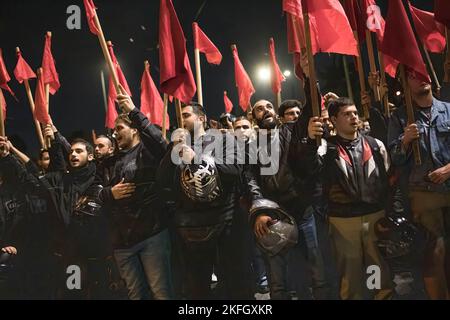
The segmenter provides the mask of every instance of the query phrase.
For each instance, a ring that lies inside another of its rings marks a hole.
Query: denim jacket
[[[420,108],[415,108],[415,119],[419,129],[420,137],[419,141],[422,164],[418,166],[415,165],[412,147],[405,151],[402,147],[402,139],[404,135],[404,129],[407,125],[407,118],[406,109],[403,107],[396,110],[390,120],[388,134],[388,146],[391,156],[393,165],[406,167],[409,172],[409,183],[411,189],[444,192],[450,192],[450,179],[442,185],[438,185],[433,183],[427,179],[427,174],[450,163],[450,104],[433,98],[431,110],[431,118],[429,119]]]

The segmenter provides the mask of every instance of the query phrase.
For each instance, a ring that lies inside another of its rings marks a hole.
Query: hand
[[[49,124],[44,127],[43,132],[44,140],[48,139],[49,137],[52,142],[55,138],[54,133],[54,131],[51,124]]]
[[[3,158],[9,155],[10,151],[10,148],[11,144],[6,137],[1,136],[0,139],[0,157]]]
[[[16,255],[17,253],[17,249],[15,247],[11,246],[6,246],[1,249],[2,252],[7,253],[12,255]]]
[[[120,107],[127,113],[131,112],[134,108],[135,110],[135,106],[131,98],[123,87],[119,83],[119,87],[121,92],[117,94],[117,99]]]
[[[327,105],[330,101],[335,100],[336,100],[340,97],[338,95],[332,92],[329,92],[323,96],[324,102],[325,100],[325,105]]]
[[[409,125],[404,129],[404,134],[402,142],[405,149],[409,148],[410,144],[415,140],[419,139],[420,137],[420,135],[417,124],[414,123]]]
[[[181,146],[180,153],[179,152],[180,157],[185,164],[190,164],[194,158],[196,154],[192,148],[186,145],[182,145],[184,146]]]
[[[134,192],[136,187],[134,183],[124,183],[124,178],[122,178],[122,180],[117,184],[111,188],[112,195],[115,200],[118,200],[130,197]]]
[[[380,79],[378,71],[376,72],[370,72],[368,78],[368,82],[371,88],[373,88],[375,86],[379,86],[380,82]]]
[[[317,117],[313,117],[311,118],[310,118],[308,126],[308,134],[309,138],[315,140],[317,136],[318,137],[322,137],[323,133],[324,133],[323,126],[321,119],[322,118]]]
[[[255,221],[254,230],[255,235],[259,238],[263,237],[265,234],[269,233],[268,223],[272,221],[272,219],[270,216],[264,215],[259,215],[256,219]]]
[[[361,90],[361,103],[364,107],[365,105],[369,106],[371,101],[370,95],[366,92],[362,92]]]
[[[450,177],[450,164],[447,165],[436,170],[428,174],[429,179],[434,183],[437,184],[442,184],[447,181]]]
[[[186,129],[182,128],[178,128],[172,133],[171,137],[171,141],[176,145],[180,143],[185,144],[187,144],[188,136],[189,138],[189,133]]]

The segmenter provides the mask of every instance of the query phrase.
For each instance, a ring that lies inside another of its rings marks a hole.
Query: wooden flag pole
[[[407,119],[408,125],[415,123],[414,111],[413,107],[411,94],[409,86],[407,80],[406,75],[405,68],[403,64],[402,64],[398,67],[400,67],[400,74],[403,86],[406,105],[407,115]],[[414,157],[416,166],[421,164],[421,158],[419,146],[419,141],[415,140],[412,145],[413,149]]]
[[[347,60],[345,55],[342,55],[343,64],[346,81],[347,93],[349,98],[353,100],[354,100],[353,92],[351,82],[348,65]]]
[[[29,102],[30,110],[31,110],[36,129],[37,136],[42,149],[45,149],[45,145],[43,137],[41,128],[39,123],[36,119],[34,115],[34,110],[35,108],[33,96],[30,88],[28,79],[24,79],[24,84],[27,96]],[[20,48],[16,46],[16,53],[20,52]]]
[[[166,136],[167,138],[166,120],[167,122],[166,118],[168,107],[168,96],[165,92],[164,97],[164,105],[163,112],[162,129],[162,134],[163,138],[167,140]]]
[[[425,57],[431,72],[432,78],[436,85],[436,93],[439,98],[440,94],[441,86],[431,59],[431,58],[425,45],[422,42],[422,45]]]
[[[47,113],[49,109],[48,105],[49,97],[49,84],[47,84],[46,86],[45,84],[46,101],[46,105]],[[37,75],[37,80],[39,84],[39,82],[41,77],[43,77],[43,71],[42,67],[38,69],[36,73]],[[47,150],[49,150],[51,146],[51,139],[50,137],[46,137],[45,142],[45,146]]]
[[[279,92],[277,92],[276,97],[276,101],[277,101],[275,110],[278,115],[278,111],[281,105],[282,101],[281,91]]]
[[[368,78],[369,85],[370,85],[373,92],[374,93],[375,101],[381,101],[379,83],[379,74],[376,68],[376,65],[374,52],[372,38],[372,32],[367,29],[366,30],[366,40],[369,60],[370,68],[370,74]]]
[[[3,93],[1,87],[0,90],[0,136],[5,136],[5,127],[3,111],[3,100],[4,98]]]
[[[359,79],[361,95],[364,94],[362,93],[367,94],[366,84],[365,81],[364,70],[361,55],[361,49],[359,44],[357,31],[353,31],[355,38],[357,41],[357,46],[358,56],[356,57]],[[369,110],[370,106],[366,103],[360,102],[362,103],[363,111],[363,115],[366,120],[370,119],[369,118]]]
[[[444,78],[444,82],[446,83],[450,83],[450,31],[448,27],[446,27],[446,40],[447,46],[446,57],[444,67],[445,74]]]
[[[182,116],[181,105],[181,101],[179,99],[175,99],[176,110],[176,114],[178,123],[178,127],[180,128],[184,128],[184,125]]]
[[[97,136],[95,130],[93,129],[91,130],[92,140],[95,145],[95,141],[97,140]]]
[[[120,87],[119,86],[119,82],[117,74],[111,58],[101,25],[97,15],[97,12],[95,10],[94,22],[99,32],[97,36],[98,36],[99,42],[105,59],[110,73],[112,77],[113,83],[115,87],[117,93],[121,93]]]
[[[304,25],[306,44],[306,48],[308,61],[309,73],[309,80],[311,97],[312,105],[311,104],[312,109],[312,113],[313,117],[320,117],[321,113],[320,105],[318,100],[317,91],[316,75],[314,62],[314,58],[312,50],[311,34],[310,27],[308,10],[307,1],[302,0],[303,12]],[[321,146],[321,137],[317,136],[316,141],[317,146]]]
[[[203,106],[203,102],[202,83],[201,71],[200,56],[200,52],[198,48],[195,48],[194,51],[195,61],[196,75],[197,93],[198,103]]]
[[[383,55],[381,51],[377,50],[380,67],[380,91],[385,114],[385,116],[389,118],[390,116],[390,111],[388,97],[388,90],[387,86],[385,68],[384,59]],[[378,42],[378,46],[379,48],[379,44]]]
[[[104,74],[103,70],[100,70],[100,74],[102,90],[103,97],[104,103],[105,112],[107,112],[108,108],[107,103],[107,96],[105,83]]]

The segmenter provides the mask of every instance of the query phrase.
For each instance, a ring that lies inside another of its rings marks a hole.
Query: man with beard
[[[242,169],[237,163],[233,136],[219,131],[205,131],[206,117],[202,106],[193,102],[182,106],[182,115],[184,126],[172,134],[173,144],[162,161],[158,179],[162,190],[166,190],[164,198],[166,204],[172,203],[173,219],[172,223],[179,239],[177,244],[185,272],[185,282],[186,299],[212,299],[210,287],[211,275],[213,271],[217,274],[220,288],[220,299],[251,299],[249,266],[246,262],[243,242],[245,238],[236,216],[243,214],[239,207],[238,185]]]
[[[306,183],[311,178],[302,165],[300,140],[305,134],[304,126],[302,121],[285,123],[277,129],[279,139],[275,140],[277,136],[273,130],[277,127],[277,123],[273,104],[266,100],[261,100],[256,102],[252,110],[252,117],[260,129],[259,136],[259,148],[261,153],[261,139],[268,138],[267,146],[271,148],[278,148],[279,154],[275,160],[273,150],[262,151],[271,154],[271,161],[278,161],[278,171],[270,174],[262,174],[261,169],[265,167],[260,163],[256,168],[258,172],[253,171],[262,190],[263,197],[274,201],[296,220],[301,236],[298,244],[294,247],[274,255],[265,253],[266,267],[269,274],[269,284],[272,299],[289,299],[288,287],[292,287],[296,292],[298,298],[310,299],[311,295],[308,284],[298,278],[294,280],[296,284],[289,284],[288,273],[288,268],[297,268],[306,269],[306,263],[303,251],[307,252],[312,272],[313,297],[317,299],[330,299],[334,297],[331,284],[326,278],[322,253],[319,248],[315,224],[314,216],[319,209],[320,201],[320,189],[318,185],[313,185]],[[259,239],[269,232],[268,226],[274,222],[270,215],[261,214],[256,217],[252,217],[254,224],[254,232]],[[306,274],[305,270],[297,270],[298,274]],[[292,106],[291,102],[287,102],[285,107]]]
[[[114,156],[116,149],[115,141],[111,138],[107,136],[103,135],[99,135],[94,142],[94,147],[96,164],[97,168],[96,175],[96,182],[97,182],[103,185],[109,185],[109,180],[112,175],[111,171],[114,166],[114,163],[116,160]]]
[[[280,119],[282,123],[295,122],[299,119],[302,113],[303,106],[300,101],[296,100],[287,100],[283,102],[278,111],[278,114]]]
[[[447,236],[444,224],[445,216],[449,217],[447,211],[450,206],[450,104],[440,101],[433,97],[431,84],[422,80],[411,70],[407,70],[407,79],[414,105],[414,113],[415,123],[408,125],[405,107],[399,108],[394,112],[389,125],[388,135],[389,147],[393,163],[406,171],[409,176],[409,195],[411,202],[411,208],[414,220],[420,224],[433,236],[426,251],[426,259],[424,267],[424,277],[426,289],[431,299],[447,299],[448,291],[445,270],[446,240]],[[421,164],[416,166],[411,146],[418,141],[420,152]]]
[[[105,184],[100,194],[100,198],[105,204],[112,230],[112,242],[115,258],[121,275],[127,284],[129,298],[133,300],[152,299],[169,299],[173,298],[170,261],[171,249],[167,222],[168,218],[160,208],[157,195],[155,180],[158,166],[166,151],[167,144],[159,128],[152,124],[134,105],[129,95],[120,93],[117,98],[121,107],[125,113],[121,114],[116,120],[114,134],[118,145],[119,151],[111,163],[112,167],[108,169],[111,175]]]

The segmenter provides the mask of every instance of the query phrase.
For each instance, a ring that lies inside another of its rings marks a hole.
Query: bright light
[[[258,77],[260,80],[265,82],[270,81],[271,77],[271,72],[269,67],[263,66],[258,69]]]
[[[401,91],[397,91],[396,94],[396,96],[400,96],[401,95]]]
[[[291,73],[291,71],[289,70],[285,70],[283,73],[283,74],[286,78],[290,77]]]

